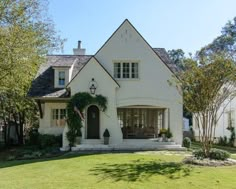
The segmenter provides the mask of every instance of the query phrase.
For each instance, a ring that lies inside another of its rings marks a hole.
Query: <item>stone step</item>
[[[142,146],[136,145],[129,145],[125,144],[115,145],[108,145],[98,144],[94,145],[88,144],[80,144],[82,145],[77,145],[74,147],[72,147],[72,151],[138,151],[157,150],[169,150],[182,151],[186,151],[186,149],[182,147],[181,146],[181,145],[143,145]]]
[[[99,139],[84,139],[83,141],[82,139],[82,144],[89,144],[94,145],[103,144],[103,140]]]

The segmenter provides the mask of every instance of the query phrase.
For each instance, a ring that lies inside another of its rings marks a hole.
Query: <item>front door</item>
[[[101,138],[99,136],[99,110],[97,106],[93,105],[89,107],[87,111],[87,138],[90,139],[97,139]]]

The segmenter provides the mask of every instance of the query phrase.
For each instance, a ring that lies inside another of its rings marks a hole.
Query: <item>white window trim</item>
[[[58,70],[58,86],[63,87],[65,86],[66,80],[66,72],[63,70]],[[60,73],[64,73],[64,85],[61,85],[60,82]]]
[[[113,74],[112,74],[115,79],[120,80],[140,80],[140,61],[138,60],[113,60]],[[129,78],[123,78],[123,63],[129,63]],[[137,63],[138,67],[138,77],[136,78],[132,78],[132,63]],[[120,78],[116,78],[115,76],[115,72],[114,67],[115,63],[120,63],[120,76],[121,76]]]
[[[54,120],[56,120],[60,122],[60,120],[63,120],[59,117],[61,117],[61,110],[64,109],[66,110],[66,108],[51,108],[51,119],[50,117],[51,121],[51,127],[56,127],[60,128],[61,127],[65,127],[66,125],[66,124],[67,110],[65,113],[65,125],[56,125],[54,124]],[[54,116],[53,111],[54,110],[58,110],[58,119],[53,119]]]

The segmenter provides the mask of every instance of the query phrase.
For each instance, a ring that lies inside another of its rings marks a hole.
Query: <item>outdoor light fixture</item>
[[[89,90],[90,88],[90,92],[93,96],[95,94],[97,87],[97,83],[94,79],[93,77],[90,83],[90,87]]]

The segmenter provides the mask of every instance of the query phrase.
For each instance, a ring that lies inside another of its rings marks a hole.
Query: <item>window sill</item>
[[[139,78],[114,78],[118,81],[139,81],[141,79]]]

